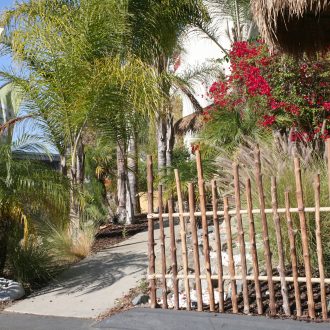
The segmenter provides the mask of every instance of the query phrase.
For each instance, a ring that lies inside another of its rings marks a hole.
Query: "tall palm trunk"
[[[167,141],[166,137],[167,129],[167,124],[166,120],[163,116],[159,116],[157,120],[157,137],[158,157],[158,171],[160,175],[164,174],[164,173],[166,166],[166,159]]]
[[[168,168],[172,166],[173,152],[174,144],[175,140],[174,129],[174,119],[172,113],[168,113],[167,117],[166,136],[166,165]]]
[[[118,142],[117,147],[117,194],[118,198],[117,215],[118,220],[121,224],[126,222],[127,214],[126,206],[127,202],[127,184],[126,182],[127,178],[125,162],[125,158],[124,143]]]

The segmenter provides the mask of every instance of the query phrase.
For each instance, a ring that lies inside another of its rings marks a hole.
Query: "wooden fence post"
[[[180,179],[178,170],[176,168],[174,171],[175,173],[176,185],[178,200],[179,209],[180,229],[181,238],[182,254],[183,267],[184,279],[184,283],[186,295],[187,303],[187,311],[191,310],[190,291],[188,275],[188,261],[187,250],[186,231],[186,227],[185,220],[183,214],[184,213],[182,195]]]
[[[253,264],[253,270],[255,286],[256,296],[257,308],[260,315],[263,313],[263,307],[261,291],[259,279],[259,267],[257,254],[256,243],[256,238],[254,221],[254,217],[252,211],[253,207],[252,200],[251,183],[249,177],[246,181],[246,194],[247,206],[247,210],[249,221],[249,228],[250,238],[251,252]]]
[[[217,268],[218,276],[218,280],[219,302],[219,312],[224,312],[224,293],[223,270],[222,258],[221,247],[221,242],[219,224],[219,219],[217,213],[218,209],[217,208],[217,188],[216,181],[212,179],[212,195],[213,217],[213,222],[215,230],[216,249],[218,265],[218,270]]]
[[[295,157],[294,160],[295,177],[296,185],[296,197],[298,206],[300,223],[301,235],[305,270],[307,291],[308,301],[308,309],[310,318],[315,318],[315,306],[313,298],[313,291],[311,279],[312,275],[310,261],[308,238],[307,227],[304,209],[304,202],[302,184],[301,175],[300,162],[299,158]]]
[[[215,311],[214,294],[212,281],[211,276],[212,275],[211,270],[210,257],[209,250],[208,227],[206,213],[205,189],[205,185],[203,176],[203,172],[200,152],[198,149],[196,152],[196,157],[198,177],[198,183],[200,203],[201,215],[202,220],[203,238],[203,248],[205,261],[206,275],[208,287],[209,296],[210,304],[210,310],[211,312]]]
[[[316,232],[317,252],[318,264],[319,268],[320,284],[321,296],[322,316],[323,319],[327,319],[327,306],[326,291],[324,279],[325,279],[324,263],[323,256],[323,252],[321,234],[321,229],[320,206],[320,175],[318,174],[315,178],[314,184],[315,202],[315,217],[316,227],[315,234]],[[328,140],[328,144],[329,142],[330,140]]]
[[[175,229],[173,215],[173,201],[171,197],[168,202],[169,228],[170,226],[170,245],[171,257],[172,267],[171,265],[172,274],[174,297],[174,307],[175,309],[179,309],[179,294],[178,283],[177,272],[178,274],[177,265],[177,259],[175,233]]]
[[[166,251],[165,242],[164,223],[162,214],[163,212],[163,189],[162,185],[159,185],[158,192],[158,196],[159,216],[160,238],[161,255],[162,271],[162,288],[163,308],[166,309],[168,308],[167,297],[167,293],[166,272]]]
[[[329,137],[326,141],[325,145],[326,149],[327,163],[327,167],[328,183],[328,189],[329,201],[330,199],[330,139]]]
[[[194,212],[195,212],[194,190],[194,186],[193,183],[189,183],[188,194],[189,192],[189,202],[190,222],[192,235],[193,247],[194,260],[195,276],[196,287],[197,303],[197,308],[198,312],[203,310],[202,289],[200,275],[200,266],[199,253],[198,244],[197,227],[196,220]]]
[[[255,150],[255,173],[256,181],[258,192],[260,208],[261,219],[262,225],[262,231],[264,248],[264,252],[266,268],[269,293],[270,302],[269,300],[270,314],[272,315],[276,315],[276,306],[275,297],[274,286],[272,278],[272,265],[268,231],[267,217],[265,211],[265,201],[261,170],[260,151],[258,147]]]
[[[290,202],[289,193],[287,190],[285,193],[285,200],[286,216],[288,229],[288,233],[290,245],[290,255],[292,267],[292,272],[294,287],[295,294],[296,310],[297,315],[299,318],[302,314],[302,311],[300,293],[298,278],[298,267],[296,251],[295,234],[294,228],[293,227],[293,223],[290,211]]]
[[[231,219],[229,213],[228,214],[229,208],[228,197],[224,197],[223,203],[224,205],[224,216],[226,227],[227,245],[229,261],[229,270],[231,281],[231,288],[232,292],[231,296],[233,313],[238,313],[237,294],[236,282],[235,277],[235,267],[233,255],[232,240],[231,223]]]
[[[238,237],[238,241],[240,249],[241,264],[242,280],[243,288],[243,292],[244,314],[248,314],[250,309],[249,306],[249,299],[248,286],[246,278],[247,274],[246,256],[246,252],[244,236],[244,231],[242,221],[242,217],[240,213],[241,209],[240,187],[239,176],[239,167],[237,163],[233,163],[233,169],[234,183],[235,195],[236,215],[237,225]]]
[[[152,216],[154,208],[153,205],[153,169],[152,156],[148,155],[147,160],[147,171],[148,205],[148,244],[149,266],[149,275],[155,275],[155,253],[154,248],[155,244],[154,235],[154,220]],[[150,292],[151,308],[156,308],[156,278],[151,278],[149,283],[150,287]]]
[[[287,284],[285,280],[285,257],[284,253],[282,235],[281,230],[280,217],[277,210],[278,209],[277,192],[277,185],[275,177],[271,177],[271,194],[273,213],[273,217],[275,229],[277,245],[279,261],[279,265],[278,269],[280,277],[281,283],[281,292],[283,299],[283,308],[285,315],[291,315],[289,303]]]

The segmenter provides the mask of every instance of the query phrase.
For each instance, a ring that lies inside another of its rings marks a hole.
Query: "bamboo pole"
[[[243,292],[244,313],[248,315],[250,310],[249,305],[249,299],[248,286],[246,278],[247,274],[246,255],[245,241],[244,237],[244,233],[242,221],[242,217],[240,213],[241,207],[240,187],[239,176],[239,167],[237,163],[233,163],[233,168],[234,184],[235,194],[236,216],[237,221],[238,241],[240,249],[241,267],[242,276]]]
[[[294,160],[295,177],[296,185],[296,196],[299,213],[300,224],[302,244],[304,259],[305,274],[307,281],[306,283],[308,300],[308,310],[310,318],[315,318],[315,306],[313,298],[313,291],[311,279],[312,275],[311,274],[311,270],[309,248],[308,240],[307,227],[306,220],[304,210],[304,202],[302,184],[301,175],[300,162],[299,158],[295,157]]]
[[[212,275],[211,271],[210,256],[209,252],[208,227],[206,213],[205,189],[205,185],[203,176],[203,172],[200,152],[198,149],[196,152],[196,157],[198,177],[198,183],[200,203],[201,215],[202,219],[203,241],[203,249],[205,261],[206,276],[207,280],[209,296],[210,306],[210,310],[211,312],[215,311],[214,294],[212,281],[211,276]]]
[[[316,234],[317,252],[319,271],[319,275],[321,283],[320,284],[321,295],[322,317],[325,321],[327,318],[327,306],[326,291],[324,279],[325,279],[323,252],[321,234],[321,222],[319,209],[320,205],[320,175],[318,174],[315,178],[314,184],[315,202],[316,211],[315,216],[316,228],[315,232]]]
[[[154,248],[155,244],[154,235],[154,222],[152,218],[148,218],[148,244],[149,266],[149,274],[155,274],[155,253]],[[148,214],[153,214],[153,167],[152,156],[148,155],[147,160],[147,177],[148,199]],[[156,280],[151,279],[149,283],[150,289],[150,297],[151,303],[150,307],[155,309],[157,304],[156,301]]]
[[[202,289],[200,275],[200,263],[198,245],[197,227],[196,220],[194,213],[195,208],[194,195],[194,187],[193,183],[189,183],[189,191],[188,189],[189,199],[190,221],[192,235],[193,247],[194,262],[195,276],[196,289],[197,301],[197,310],[199,311],[203,311]]]
[[[228,197],[224,197],[223,204],[224,202],[224,212],[225,212],[224,216],[226,227],[227,245],[229,260],[229,271],[231,282],[231,286],[232,294],[231,296],[233,313],[238,313],[237,297],[237,293],[235,275],[235,267],[233,255],[232,241],[231,222],[230,216],[228,213],[229,205],[228,201]],[[243,280],[243,276],[241,276],[242,278]]]
[[[278,269],[281,280],[281,292],[283,299],[283,309],[285,314],[289,316],[291,315],[289,303],[288,292],[287,284],[285,280],[285,258],[283,246],[282,232],[281,231],[280,217],[277,211],[278,206],[277,193],[277,186],[276,177],[272,176],[271,179],[271,195],[273,211],[273,218],[275,229],[277,245],[279,261]]]
[[[162,281],[162,293],[163,303],[162,307],[166,309],[168,308],[167,297],[167,289],[166,276],[165,278],[166,272],[166,257],[165,238],[164,227],[164,223],[162,215],[163,211],[163,189],[162,185],[159,185],[158,190],[158,196],[159,216],[160,238],[161,261],[162,267],[162,272],[163,276]]]
[[[216,181],[212,179],[212,195],[213,217],[213,222],[215,230],[216,247],[217,259],[217,264],[218,280],[219,302],[219,312],[224,312],[224,293],[223,270],[222,259],[221,246],[221,242],[219,226],[219,220],[217,214],[217,188]]]
[[[327,166],[328,182],[328,189],[329,201],[330,199],[330,139],[329,137],[326,141],[326,146],[327,162]]]
[[[295,232],[293,227],[293,223],[290,211],[290,202],[289,193],[287,190],[285,193],[285,198],[286,214],[288,230],[288,233],[290,245],[290,253],[292,268],[292,274],[294,286],[295,295],[296,309],[297,316],[300,317],[302,314],[301,301],[300,296],[300,292],[298,278],[298,270],[296,250],[295,236]]]
[[[263,314],[263,307],[261,291],[259,279],[259,267],[257,254],[256,243],[256,238],[254,221],[254,217],[252,211],[253,207],[252,200],[251,183],[249,177],[246,181],[246,193],[247,207],[249,222],[250,244],[251,248],[251,252],[253,267],[253,271],[255,286],[256,298],[258,313],[259,315]]]
[[[177,195],[178,197],[180,226],[181,243],[182,249],[183,272],[184,276],[184,283],[186,295],[187,303],[187,311],[191,310],[190,291],[188,275],[188,260],[187,251],[186,230],[186,226],[185,221],[183,215],[184,211],[183,208],[183,204],[181,186],[180,180],[179,173],[177,169],[174,170],[175,174],[176,183]]]
[[[169,221],[170,233],[170,245],[171,257],[172,267],[171,265],[173,282],[174,298],[174,307],[175,309],[179,309],[179,297],[178,280],[177,259],[175,235],[174,218],[172,217],[173,209],[173,201],[171,197],[168,202]]]
[[[275,298],[274,285],[272,279],[272,265],[268,231],[267,217],[265,211],[265,201],[261,170],[260,153],[259,148],[255,148],[255,174],[259,200],[262,226],[262,230],[264,249],[265,262],[268,282],[269,296],[269,300],[270,314],[275,316],[276,312],[276,305]]]

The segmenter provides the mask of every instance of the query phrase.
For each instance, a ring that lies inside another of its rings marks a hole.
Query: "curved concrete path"
[[[128,292],[130,288],[135,288],[140,280],[145,277],[148,263],[147,252],[147,232],[142,232],[115,246],[88,257],[65,271],[49,286],[26,299],[17,302],[5,310],[6,312],[25,313],[30,314],[69,317],[94,318],[109,309],[115,306],[116,300]]]

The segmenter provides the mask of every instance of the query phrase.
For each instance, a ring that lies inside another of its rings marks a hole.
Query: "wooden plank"
[[[165,309],[169,308],[168,307],[167,298],[167,293],[166,272],[167,271],[166,266],[166,253],[165,238],[164,227],[164,223],[162,215],[163,211],[163,189],[162,185],[159,185],[158,190],[158,197],[159,213],[159,217],[160,239],[160,246],[162,270],[161,270],[163,275],[162,282],[162,295],[163,303],[162,307]]]
[[[179,297],[178,278],[177,257],[177,253],[175,237],[175,233],[174,218],[172,217],[173,209],[173,201],[171,197],[168,202],[169,221],[170,235],[170,244],[171,260],[172,264],[171,266],[173,283],[174,299],[174,307],[175,309],[179,309]]]
[[[276,307],[274,285],[272,279],[272,265],[268,231],[267,217],[265,211],[265,201],[261,170],[260,153],[259,147],[254,150],[255,160],[255,174],[256,182],[258,193],[260,207],[260,211],[262,227],[262,232],[264,249],[265,263],[267,275],[268,281],[267,279],[268,285],[269,295],[270,301],[269,300],[270,315],[276,315]]]
[[[154,235],[154,223],[152,219],[148,218],[148,245],[149,267],[149,274],[155,274],[155,253],[154,248],[155,244]],[[148,155],[147,158],[147,178],[148,200],[148,214],[153,214],[153,167],[152,156]],[[149,283],[150,289],[150,298],[151,302],[150,307],[155,309],[157,304],[156,299],[156,280],[151,279]]]
[[[290,245],[290,255],[292,267],[292,275],[294,287],[295,294],[296,310],[297,315],[299,318],[302,314],[302,309],[301,305],[300,292],[298,278],[298,267],[296,249],[295,237],[295,233],[293,225],[293,223],[290,211],[290,202],[289,193],[287,190],[285,193],[285,204],[287,212],[286,211],[286,216],[288,229],[288,233]]]
[[[324,280],[325,278],[324,263],[322,243],[321,232],[322,228],[321,227],[321,219],[319,210],[320,206],[320,175],[318,174],[315,178],[314,184],[315,204],[316,209],[315,216],[316,229],[315,231],[316,235],[317,251],[318,262],[320,282],[321,299],[322,313],[322,317],[325,321],[327,318],[327,306],[326,289]],[[328,142],[329,144],[329,139]]]
[[[202,220],[203,240],[203,248],[205,263],[206,274],[208,289],[210,305],[210,310],[211,312],[215,311],[214,294],[212,281],[211,276],[212,275],[211,270],[210,255],[208,235],[208,227],[206,213],[205,187],[200,151],[198,149],[196,152],[196,158],[198,177],[198,183],[200,203],[201,215]]]
[[[198,246],[197,225],[196,220],[194,212],[195,208],[194,191],[194,187],[193,183],[189,183],[188,194],[189,192],[189,202],[191,233],[192,231],[193,250],[194,265],[195,273],[196,292],[197,298],[197,310],[199,311],[203,311],[202,290],[200,275],[200,267],[199,250]]]
[[[174,171],[175,175],[177,194],[178,199],[179,211],[180,217],[179,215],[180,223],[180,231],[182,251],[183,272],[184,276],[184,284],[187,302],[187,311],[191,310],[190,289],[189,285],[188,272],[188,262],[187,249],[186,226],[183,214],[184,213],[182,196],[181,185],[179,174],[178,170],[176,168]]]
[[[328,182],[328,189],[329,201],[330,199],[330,139],[329,137],[326,141],[325,145],[326,145],[327,162],[327,166]]]
[[[277,211],[278,206],[277,193],[277,186],[276,177],[272,176],[271,179],[271,195],[273,211],[273,218],[275,229],[277,245],[278,252],[279,264],[278,269],[281,280],[281,292],[283,299],[283,310],[286,315],[290,316],[291,314],[289,303],[288,292],[287,284],[285,280],[285,258],[283,244],[282,234],[281,230],[280,217]]]
[[[256,242],[256,236],[255,232],[254,217],[252,212],[253,206],[252,202],[252,198],[251,183],[249,177],[246,181],[246,193],[247,207],[249,223],[250,245],[252,259],[253,267],[253,271],[255,287],[257,307],[259,315],[263,314],[263,307],[261,291],[259,279],[259,266],[257,253]]]
[[[237,294],[236,282],[235,277],[235,267],[233,255],[232,241],[231,222],[230,216],[228,213],[229,205],[228,201],[228,197],[224,197],[223,201],[224,205],[224,212],[225,212],[224,216],[226,227],[226,231],[227,245],[229,260],[229,271],[231,282],[231,296],[233,313],[238,313]],[[240,277],[243,278],[243,276]]]
[[[219,223],[219,219],[217,215],[217,202],[218,204],[217,195],[217,188],[216,181],[212,180],[212,196],[213,218],[213,222],[215,230],[216,249],[217,257],[217,263],[218,281],[219,303],[219,312],[224,312],[224,292],[223,271],[222,257],[221,246],[221,241]]]
[[[239,176],[239,168],[238,164],[234,162],[233,165],[234,187],[235,193],[236,219],[237,221],[238,241],[240,251],[241,265],[242,279],[243,289],[243,293],[244,313],[248,315],[250,311],[249,304],[249,299],[248,286],[246,278],[247,274],[246,255],[245,241],[244,237],[244,233],[242,221],[242,217],[240,213],[241,207],[240,187]]]
[[[308,310],[310,318],[315,318],[315,306],[313,298],[313,291],[311,279],[312,276],[311,269],[308,238],[307,227],[305,215],[304,210],[304,201],[302,185],[301,174],[300,162],[299,158],[295,157],[294,160],[295,177],[296,185],[296,195],[297,203],[299,211],[299,215],[301,234],[302,244],[304,259],[304,263],[305,273],[307,281],[306,283],[308,300]]]

